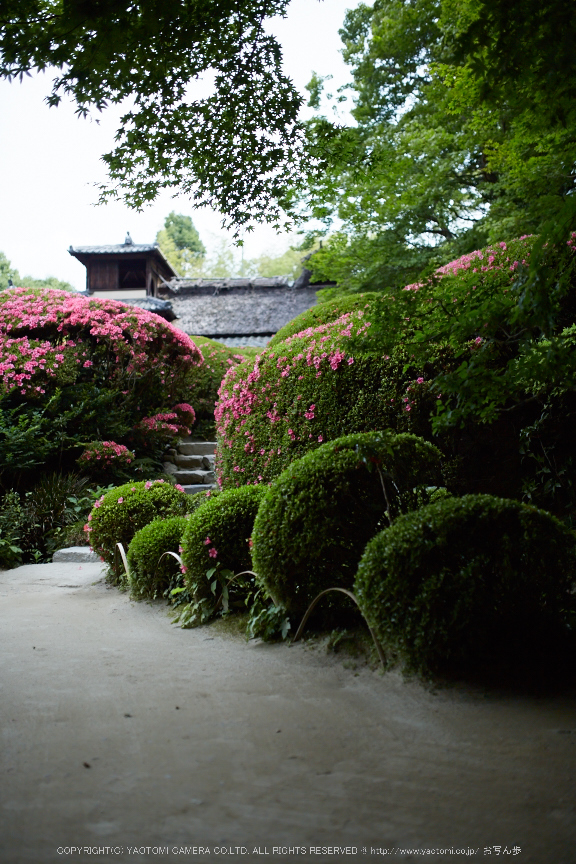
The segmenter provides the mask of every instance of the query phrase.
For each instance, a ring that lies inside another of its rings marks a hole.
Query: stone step
[[[179,443],[178,448],[179,454],[188,456],[197,455],[207,456],[214,455],[216,448],[216,442],[192,441],[188,441],[184,440]]]
[[[212,485],[215,481],[215,476],[214,472],[205,470],[177,470],[173,475],[177,482],[182,485],[197,484]]]
[[[197,469],[210,468],[210,464],[205,464],[207,457],[200,455],[183,455],[178,453],[174,458],[176,465],[184,469]]]
[[[209,489],[218,489],[217,484],[208,485],[204,484],[192,484],[188,485],[183,485],[183,489],[187,494],[192,495],[197,493],[206,491]]]

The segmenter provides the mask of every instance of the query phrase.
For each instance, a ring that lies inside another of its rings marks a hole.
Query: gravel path
[[[104,584],[99,563],[31,565],[0,573],[0,724],[2,735],[0,770],[0,862],[167,862],[270,862],[417,861],[492,860],[498,856],[527,864],[572,864],[576,859],[576,704],[571,698],[528,698],[459,687],[433,691],[397,675],[346,668],[342,660],[304,646],[250,644],[207,627],[187,632],[171,626],[164,605],[136,603]],[[462,849],[479,850],[464,857]]]

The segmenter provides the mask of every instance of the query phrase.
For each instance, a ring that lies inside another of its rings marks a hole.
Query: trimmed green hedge
[[[284,341],[290,337],[312,328],[334,321],[344,314],[360,310],[368,310],[373,303],[377,300],[379,295],[375,292],[368,292],[351,296],[343,296],[334,300],[317,304],[294,318],[278,331],[269,341],[268,348]]]
[[[220,494],[220,491],[216,489],[209,489],[195,493],[189,496],[190,500],[190,507],[189,512],[192,513],[199,507],[212,500]]]
[[[348,434],[386,429],[396,432],[409,432],[427,438],[431,438],[430,417],[435,412],[436,396],[430,390],[430,381],[439,369],[449,366],[451,359],[443,349],[431,347],[429,362],[417,367],[406,349],[399,348],[389,357],[350,349],[350,339],[361,331],[360,340],[365,332],[362,317],[320,326],[312,340],[296,337],[267,349],[250,364],[245,363],[231,370],[222,383],[216,414],[218,426],[218,447],[216,461],[219,482],[223,488],[272,481],[291,463],[322,444]]]
[[[206,501],[191,514],[182,541],[182,554],[186,588],[195,603],[213,599],[211,589],[212,579],[208,579],[206,573],[215,567],[220,572],[226,570],[236,573],[252,569],[249,541],[251,537],[255,516],[266,488],[259,486],[246,486],[239,489],[228,490]]]
[[[471,495],[444,500],[400,517],[392,526],[378,534],[367,546],[358,569],[355,588],[364,615],[384,646],[396,653],[408,668],[426,674],[451,669],[492,667],[539,653],[565,629],[568,613],[575,610],[575,597],[571,593],[576,575],[575,535],[549,513],[514,501],[485,495]]]
[[[127,556],[130,572],[130,592],[135,599],[156,598],[167,595],[180,581],[180,567],[176,559],[168,555],[159,560],[168,551],[178,553],[188,517],[176,516],[166,519],[156,519],[135,533],[127,550]]]
[[[190,511],[190,500],[188,494],[162,480],[128,483],[109,491],[98,500],[88,518],[86,529],[89,533],[91,546],[108,566],[109,578],[114,582],[120,581],[113,570],[114,564],[116,543],[120,542],[127,549],[136,532],[156,519],[184,515]]]
[[[352,587],[359,559],[367,542],[387,521],[386,513],[388,506],[382,486],[383,480],[393,516],[398,512],[419,504],[413,487],[441,483],[440,453],[434,446],[412,435],[402,434],[397,436],[381,432],[346,436],[324,445],[293,463],[276,479],[263,500],[254,525],[252,557],[258,580],[278,605],[282,605],[292,614],[302,614],[317,594],[328,587]]]

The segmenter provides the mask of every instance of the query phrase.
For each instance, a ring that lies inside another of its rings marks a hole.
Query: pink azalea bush
[[[0,298],[0,365],[2,392],[6,393],[17,387],[23,395],[33,396],[53,384],[68,383],[106,372],[110,383],[128,387],[130,393],[136,381],[146,377],[156,387],[162,387],[168,404],[183,394],[183,378],[192,378],[189,373],[203,361],[201,352],[188,336],[172,327],[157,316],[136,307],[128,307],[115,300],[92,299],[50,289],[13,288],[3,292]]]
[[[444,395],[431,385],[440,373],[450,374],[462,362],[456,356],[464,347],[469,355],[483,348],[487,338],[518,302],[511,288],[521,268],[528,264],[535,237],[526,236],[469,253],[442,267],[429,282],[365,296],[365,303],[356,296],[318,305],[284,328],[255,359],[230,370],[222,382],[216,412],[219,447],[217,460],[218,478],[222,488],[258,483],[269,483],[290,463],[312,449],[341,435],[387,428],[397,432],[412,432],[429,440],[432,436],[431,424]],[[443,341],[431,338],[418,343],[419,322],[429,319],[429,312],[447,321],[452,308],[458,311],[459,330]]]
[[[255,359],[230,370],[222,382],[216,412],[218,440],[217,463],[218,481],[223,488],[270,482],[292,462],[323,443],[347,434],[388,428],[422,434],[421,419],[431,411],[422,407],[430,398],[428,381],[430,373],[410,362],[410,357],[400,351],[393,357],[371,351],[370,335],[372,303],[366,302],[362,306],[316,326],[310,326],[265,349]]]
[[[149,450],[190,428],[194,421],[194,409],[187,403],[203,360],[201,351],[189,337],[152,313],[111,300],[94,299],[50,289],[13,288],[0,293],[0,399],[10,406],[52,412],[55,421],[69,430],[68,439],[96,440],[101,430],[120,444]],[[141,435],[142,421],[150,422]]]
[[[135,438],[140,437],[144,442],[148,436],[152,435],[155,440],[168,442],[177,437],[184,437],[190,434],[195,421],[195,413],[193,407],[186,403],[177,404],[171,412],[160,412],[151,417],[144,418],[136,424],[133,431]]]
[[[86,448],[77,461],[80,468],[86,469],[90,472],[94,470],[99,473],[104,473],[111,470],[114,471],[130,466],[135,458],[135,454],[124,445],[120,445],[113,441],[103,441],[99,442],[93,442]]]

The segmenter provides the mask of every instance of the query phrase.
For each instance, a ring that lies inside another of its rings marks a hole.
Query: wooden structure
[[[75,247],[70,246],[69,253],[86,266],[86,290],[89,295],[114,299],[146,297],[158,297],[160,287],[178,275],[164,256],[157,244],[135,244],[128,233],[124,243],[116,245]]]

